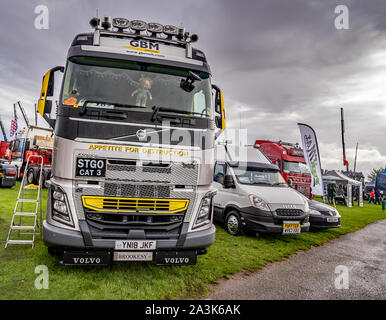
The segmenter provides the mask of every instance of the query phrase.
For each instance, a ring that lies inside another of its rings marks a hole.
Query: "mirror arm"
[[[50,127],[54,129],[55,127],[56,120],[49,117],[47,113],[46,112],[43,116],[43,119],[48,123]]]

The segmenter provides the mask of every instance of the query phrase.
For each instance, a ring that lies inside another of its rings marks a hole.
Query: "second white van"
[[[309,207],[308,202],[287,184],[281,175],[278,167],[274,165],[257,149],[249,149],[243,154],[247,155],[246,159],[233,160],[230,152],[231,146],[218,146],[224,148],[225,152],[217,152],[213,185],[218,191],[214,198],[214,219],[225,224],[226,231],[232,235],[238,235],[245,231],[261,233],[297,234],[301,232],[309,231]]]

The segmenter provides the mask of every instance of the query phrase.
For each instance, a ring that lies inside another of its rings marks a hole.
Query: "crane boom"
[[[20,102],[19,100],[17,103],[20,109],[24,119],[27,126],[28,128],[29,124],[29,121],[25,111]]]
[[[0,125],[2,132],[4,141],[7,142],[8,142],[7,136],[5,131],[4,126],[1,119],[0,120]]]

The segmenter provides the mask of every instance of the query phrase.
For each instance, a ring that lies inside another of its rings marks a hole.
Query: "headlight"
[[[202,198],[201,202],[200,209],[193,227],[193,229],[198,228],[211,222],[212,204],[212,199],[215,193],[213,192],[209,192]]]
[[[258,197],[254,195],[249,195],[249,200],[250,198],[251,205],[259,209],[266,211],[271,211],[268,205],[265,201]]]
[[[308,213],[311,215],[320,215],[322,214],[318,211],[313,209],[309,209]]]
[[[64,194],[62,192],[58,191],[54,191],[53,194],[53,198],[56,200],[62,201],[63,203],[64,199]]]
[[[52,219],[59,222],[67,225],[74,226],[71,215],[68,208],[65,193],[59,190],[56,190],[52,192]]]

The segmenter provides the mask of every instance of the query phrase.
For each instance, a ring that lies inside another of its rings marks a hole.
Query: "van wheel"
[[[228,233],[232,235],[237,236],[241,234],[242,228],[240,217],[237,211],[231,210],[226,216],[225,223],[225,227]]]

